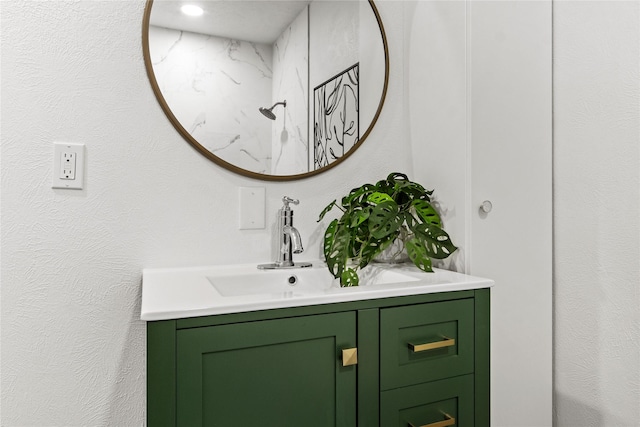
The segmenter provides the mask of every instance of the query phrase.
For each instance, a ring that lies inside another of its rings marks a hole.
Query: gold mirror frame
[[[154,0],[147,0],[143,17],[142,36],[142,45],[146,71],[154,93],[163,110],[176,130],[194,148],[204,156],[216,164],[234,173],[259,180],[272,181],[290,181],[314,176],[327,171],[340,164],[344,161],[364,143],[374,127],[380,115],[387,94],[389,75],[389,55],[387,38],[379,12],[372,0],[367,0],[372,9],[379,27],[383,45],[384,53],[385,74],[383,88],[377,109],[370,124],[358,142],[345,154],[330,164],[319,169],[300,174],[288,175],[274,175],[258,173],[241,168],[218,157],[204,147],[187,131],[177,119],[170,108],[161,92],[154,73],[149,48],[149,30],[151,10]]]

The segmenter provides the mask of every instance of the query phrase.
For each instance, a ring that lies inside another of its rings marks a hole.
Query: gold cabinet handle
[[[348,366],[355,365],[358,363],[357,354],[357,348],[349,348],[347,349],[343,349],[342,352],[342,366]]]
[[[446,419],[442,421],[432,423],[420,426],[418,427],[444,427],[451,426],[455,425],[456,421],[457,420],[453,417],[445,413],[443,413]],[[413,424],[411,423],[407,424],[411,427],[417,427]]]
[[[444,339],[440,341],[428,343],[420,344],[407,343],[413,352],[419,352],[431,350],[441,348],[453,346],[455,345],[455,339],[449,338],[447,337],[443,337]]]

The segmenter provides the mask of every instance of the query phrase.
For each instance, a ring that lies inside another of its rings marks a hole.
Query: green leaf
[[[418,239],[414,237],[405,241],[405,246],[410,259],[418,268],[426,272],[432,272],[432,265],[431,260],[428,255],[423,242]]]
[[[378,192],[387,194],[391,196],[393,193],[394,187],[392,182],[385,180],[381,180],[376,183],[374,189]]]
[[[349,194],[342,199],[342,206],[347,209],[364,205],[364,201],[367,199],[368,195],[375,191],[375,187],[370,184],[365,184],[360,187],[352,189]]]
[[[338,278],[344,270],[347,261],[350,242],[349,230],[336,219],[334,219],[328,226],[324,236],[324,242],[323,249],[326,262],[329,270],[334,277]]]
[[[328,264],[333,260],[333,247],[335,239],[335,234],[338,223],[338,219],[334,219],[328,226],[325,231],[323,243],[323,252],[326,260]],[[333,274],[333,269],[329,265],[329,269]]]
[[[360,210],[356,211],[354,215],[352,215],[350,223],[350,228],[354,229],[361,225],[361,224],[369,218],[371,212],[371,208],[367,206],[367,208]]]
[[[399,212],[398,205],[393,201],[385,201],[373,207],[368,223],[369,223],[369,232],[373,238],[381,240],[398,231],[402,223],[402,218],[398,216]]]
[[[430,197],[433,191],[427,191],[419,184],[412,183],[401,190],[410,196],[412,200],[425,200],[429,203],[431,201]]]
[[[412,230],[417,221],[415,217],[413,216],[411,212],[405,211],[400,213],[404,226],[405,230],[405,232],[407,228]]]
[[[418,239],[423,244],[427,254],[430,258],[441,259],[445,259],[454,252],[457,248],[452,242],[448,234],[443,230],[437,226],[427,223],[423,223],[412,226],[412,230],[414,233],[414,238]]]
[[[359,282],[359,278],[356,271],[352,268],[346,268],[340,277],[340,287],[347,287],[358,286]]]
[[[318,219],[317,222],[320,222],[328,212],[332,210],[332,209],[336,204],[336,200],[333,200],[330,204],[326,206],[320,214]]]
[[[429,202],[425,200],[413,200],[412,205],[415,209],[417,214],[423,221],[435,226],[442,228],[442,223],[440,218],[437,212]]]
[[[393,201],[393,198],[389,195],[385,193],[378,192],[374,192],[367,197],[367,201],[375,205],[377,205],[383,202],[388,201]]]
[[[389,174],[386,179],[388,181],[396,181],[400,180],[405,181],[409,181],[409,179],[407,175],[398,172],[394,172],[390,174]]]

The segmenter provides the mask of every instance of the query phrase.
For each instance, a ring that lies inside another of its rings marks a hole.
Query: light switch
[[[84,144],[54,143],[52,188],[67,189],[82,189],[84,182]]]
[[[252,229],[265,229],[265,187],[240,187],[239,195],[240,205],[240,218],[239,229],[243,230]]]

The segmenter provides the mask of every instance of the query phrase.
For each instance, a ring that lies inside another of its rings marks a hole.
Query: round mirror
[[[341,163],[363,143],[374,126],[384,103],[388,82],[389,65],[387,41],[379,14],[372,0],[280,0],[196,0],[190,1],[148,0],[144,14],[143,45],[145,64],[155,95],[174,127],[199,152],[217,164],[242,175],[265,180],[292,180],[321,173]]]
[[[145,63],[154,92],[168,118],[181,135],[202,154],[219,165],[243,175],[266,180],[292,180],[321,173],[341,163],[364,142],[375,124],[384,103],[389,75],[389,58],[386,38],[378,10],[372,1],[362,0],[236,0],[232,1],[210,0],[148,0],[144,15],[143,44]]]

